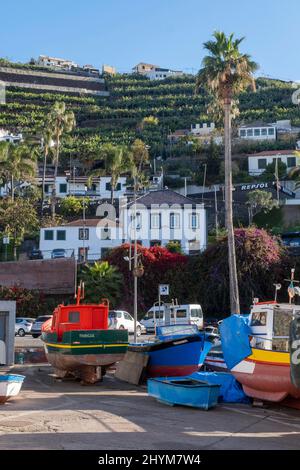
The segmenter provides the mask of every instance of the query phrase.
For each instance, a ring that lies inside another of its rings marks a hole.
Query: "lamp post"
[[[86,261],[86,249],[85,245],[86,231],[86,206],[85,208],[86,198],[85,200],[87,190],[87,186],[84,187],[83,206],[83,263],[87,262]]]

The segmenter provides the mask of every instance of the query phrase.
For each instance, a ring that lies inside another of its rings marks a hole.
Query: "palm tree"
[[[60,149],[61,144],[61,140],[64,134],[70,132],[74,129],[76,123],[75,120],[75,116],[73,112],[67,110],[64,102],[55,102],[49,114],[47,121],[47,132],[49,132],[54,143],[54,155],[53,159],[54,167],[54,174],[52,195],[51,208],[52,217],[55,218],[56,192],[56,183],[58,170]]]
[[[232,204],[232,169],[231,136],[232,107],[238,94],[250,87],[255,91],[255,81],[252,74],[258,69],[257,64],[252,60],[248,54],[241,54],[239,47],[244,38],[234,39],[234,34],[230,34],[228,38],[223,32],[215,32],[213,35],[214,39],[204,43],[204,47],[209,54],[203,58],[202,67],[198,73],[197,80],[197,88],[202,87],[207,90],[213,95],[215,103],[223,108],[224,124],[225,168],[225,200],[226,226],[228,237],[229,271],[230,287],[230,298],[231,314],[240,313],[239,294],[236,261]]]
[[[148,179],[145,175],[143,170],[144,170],[145,165],[149,163],[149,155],[148,146],[140,139],[136,139],[133,143],[130,150],[129,162],[130,166],[131,173],[134,180],[135,192],[139,190],[144,188],[148,183]]]
[[[36,162],[36,154],[35,149],[28,146],[22,143],[20,144],[15,144],[7,142],[0,142],[0,161],[1,167],[0,171],[1,175],[1,179],[3,182],[10,183],[10,188],[11,200],[14,201],[15,191],[22,181],[27,181],[28,182],[34,178],[36,174],[37,165]]]
[[[79,275],[80,279],[85,282],[85,297],[87,302],[98,302],[103,298],[108,298],[112,306],[116,305],[120,297],[122,281],[122,276],[116,267],[111,265],[106,260],[101,262],[96,262],[92,265],[85,265]]]
[[[44,154],[43,165],[42,186],[42,205],[41,209],[42,215],[44,210],[45,196],[45,181],[46,177],[47,159],[52,148],[54,143],[52,137],[52,133],[50,127],[46,127],[43,132],[42,143],[43,141],[43,150]]]
[[[119,145],[115,145],[108,143],[102,146],[99,150],[98,156],[104,163],[104,168],[100,168],[93,170],[89,173],[89,178],[88,183],[89,187],[94,177],[100,177],[106,175],[111,176],[110,186],[111,196],[111,205],[114,201],[114,193],[116,189],[120,176],[130,170],[128,151],[127,147]]]

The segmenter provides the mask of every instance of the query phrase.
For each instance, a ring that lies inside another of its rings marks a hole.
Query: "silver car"
[[[46,315],[42,316],[39,316],[35,321],[32,327],[31,332],[33,338],[38,338],[41,334],[41,330],[43,323],[50,319],[54,315]]]
[[[15,329],[15,335],[19,335],[19,336],[23,337],[31,332],[32,325],[35,319],[22,317],[18,317],[16,318]]]

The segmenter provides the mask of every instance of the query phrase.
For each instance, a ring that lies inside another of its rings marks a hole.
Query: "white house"
[[[271,164],[277,160],[283,163],[287,166],[287,171],[289,171],[296,166],[300,164],[300,159],[293,150],[276,150],[272,151],[265,151],[253,154],[248,155],[248,173],[253,176],[257,176],[263,173],[266,169],[267,165]]]
[[[220,133],[216,128],[214,123],[213,122],[209,124],[205,123],[201,124],[192,124],[191,127],[190,135],[197,138],[202,141],[205,145],[209,144],[211,139],[218,145],[221,145],[223,141],[223,137]]]
[[[277,131],[276,124],[268,124],[261,122],[248,123],[250,124],[243,125],[238,128],[238,134],[240,139],[247,140],[257,141],[268,140],[273,140],[273,141],[277,139]]]
[[[60,58],[53,57],[45,55],[40,55],[37,61],[37,64],[46,67],[56,68],[64,70],[71,70],[73,67],[76,68],[78,67],[78,64],[71,60]]]
[[[151,191],[138,198],[138,202],[136,212],[137,219],[136,224],[136,235],[138,242],[147,247],[158,245],[165,246],[171,241],[179,242],[183,251],[187,254],[196,253],[204,250],[207,245],[207,236],[206,211],[203,204],[196,204],[195,201],[176,192],[168,189]],[[135,232],[134,223],[135,215],[133,203],[131,202],[125,206],[123,203],[120,213],[120,221],[123,228],[124,238],[134,240],[135,238]]]
[[[94,218],[96,219],[79,219],[60,226],[42,228],[40,231],[40,242],[39,247],[42,252],[44,259],[50,259],[56,256],[54,250],[61,250],[61,257],[70,257],[74,256],[79,261],[84,259],[91,261],[100,259],[105,256],[108,250],[112,248],[120,245],[123,241],[119,232],[119,226],[118,222],[106,219]]]
[[[63,198],[70,195],[79,196],[87,196],[94,199],[110,199],[111,195],[111,188],[110,184],[111,178],[110,176],[103,176],[99,178],[94,178],[90,187],[87,186],[89,178],[80,176],[61,175],[56,178],[56,191],[57,197]],[[114,194],[114,198],[119,199],[117,198],[123,197],[126,191],[126,176],[119,178]],[[54,182],[53,176],[47,176],[45,180],[45,196],[51,196],[53,190]],[[37,181],[38,185],[42,186],[42,179],[40,176]]]
[[[97,209],[98,218],[83,220],[79,219],[60,226],[47,227],[40,230],[40,243],[39,247],[45,259],[53,258],[57,256],[66,257],[74,256],[76,259],[93,261],[103,257],[109,249],[116,247],[125,242],[132,242],[136,239],[139,243],[146,247],[158,245],[165,246],[171,241],[179,242],[184,253],[189,254],[198,253],[206,248],[207,240],[206,212],[203,204],[197,204],[191,199],[170,190],[157,190],[148,193],[138,198],[136,210],[134,209],[133,202],[128,202],[126,198],[120,199],[119,218],[117,218],[115,209],[112,205],[103,203]],[[53,250],[60,250],[59,254]]]
[[[14,134],[4,129],[0,129],[0,142],[3,141],[11,143],[15,143],[19,142],[23,140],[23,137],[21,133],[17,134]]]
[[[168,68],[163,68],[159,66],[152,64],[142,63],[142,62],[133,67],[132,69],[133,73],[137,73],[143,75],[147,77],[151,80],[162,80],[171,77],[178,76],[182,76],[183,72],[182,71],[178,71],[172,70]]]

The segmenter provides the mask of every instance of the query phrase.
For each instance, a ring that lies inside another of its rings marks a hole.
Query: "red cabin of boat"
[[[50,319],[42,325],[42,331],[49,333],[57,333],[57,340],[61,341],[64,333],[68,331],[81,330],[108,330],[108,320],[109,304],[108,300],[104,299],[101,304],[80,304],[81,294],[80,288],[78,289],[77,300],[76,304],[64,306],[65,305],[60,305],[54,310],[52,319]]]

